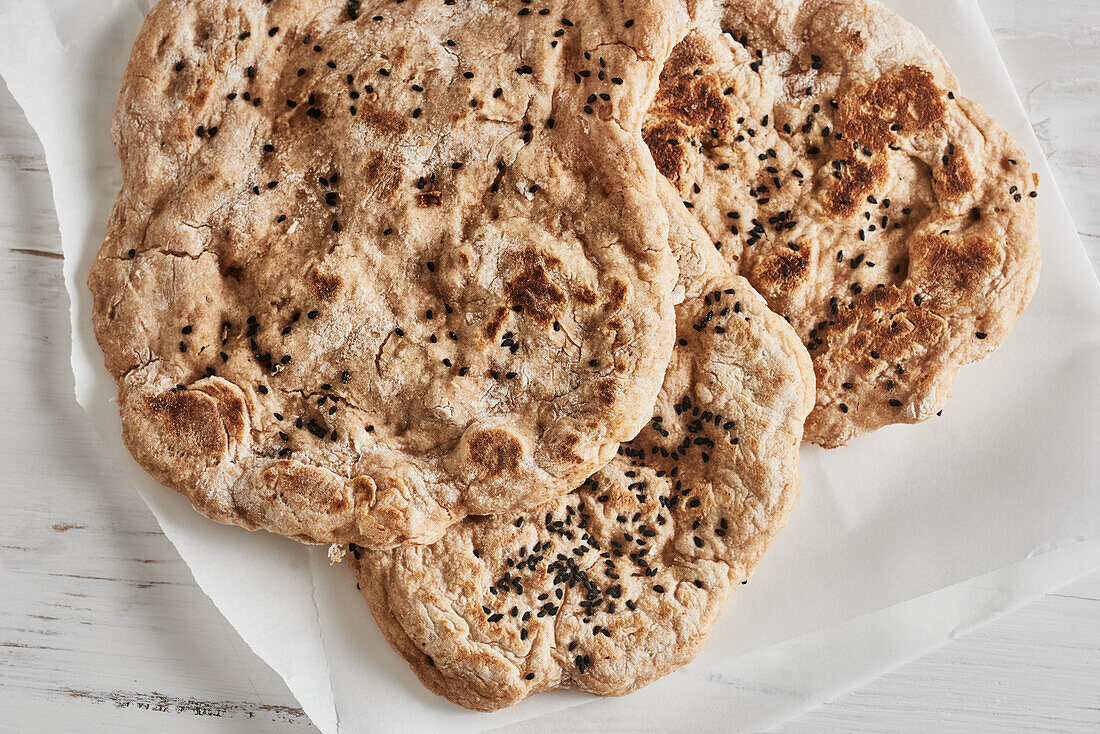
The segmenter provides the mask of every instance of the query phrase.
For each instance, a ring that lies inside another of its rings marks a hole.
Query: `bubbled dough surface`
[[[758,289],[772,308],[789,319],[813,358],[817,381],[817,404],[806,424],[806,439],[831,448],[887,424],[920,422],[943,409],[959,366],[986,356],[1003,342],[1037,286],[1040,258],[1032,193],[1037,183],[1022,151],[976,104],[959,96],[957,84],[937,51],[919,31],[872,0],[729,0],[719,5],[716,20],[702,24],[678,45],[662,73],[660,90],[647,117],[645,135],[659,168],[672,182],[732,267]]]
[[[627,694],[693,659],[736,585],[745,580],[784,523],[800,488],[796,462],[803,422],[813,403],[813,376],[808,355],[789,326],[770,310],[744,279],[730,275],[703,232],[669,190],[668,203],[685,299],[677,308],[678,341],[649,425],[610,462],[573,493],[520,515],[468,519],[451,528],[437,544],[380,551],[354,550],[349,558],[374,615],[386,637],[428,688],[470,709],[492,710],[513,704],[530,694],[567,686],[603,696]]]
[[[491,0],[446,5],[434,0],[361,3],[356,19],[337,0],[164,0],[149,14],[131,55],[112,128],[125,180],[90,278],[96,333],[118,386],[125,439],[132,453],[155,478],[188,496],[197,509],[218,521],[276,532],[311,542],[354,542],[369,546],[431,541],[467,513],[506,512],[572,491],[641,428],[660,386],[672,345],[675,267],[656,187],[659,177],[638,131],[662,62],[685,31],[686,12],[670,3],[549,2],[546,14]]]

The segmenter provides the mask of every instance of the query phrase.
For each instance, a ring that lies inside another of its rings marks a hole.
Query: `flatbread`
[[[958,95],[958,85],[938,52],[919,31],[872,0],[725,0],[713,20],[703,22],[676,49],[662,73],[660,90],[647,118],[645,136],[660,170],[669,178],[734,270],[748,279],[774,309],[788,319],[812,354],[817,380],[817,404],[806,425],[806,439],[831,448],[887,424],[920,422],[942,410],[959,367],[987,355],[1003,342],[1037,286],[1040,260],[1033,196],[1037,182],[1021,149],[978,105]]]
[[[799,490],[797,455],[803,421],[813,404],[813,376],[808,355],[789,326],[769,310],[745,280],[706,265],[711,243],[697,230],[702,247],[691,260],[710,272],[696,274],[677,310],[678,340],[651,422],[634,441],[623,445],[615,459],[570,495],[511,517],[467,518],[430,546],[406,546],[386,551],[353,550],[350,561],[382,632],[427,688],[463,706],[486,711],[512,705],[530,694],[568,686],[599,695],[625,695],[692,660],[719,615],[735,585],[746,580],[786,519]],[[673,235],[699,227],[673,199]]]
[[[527,508],[574,489],[645,424],[672,348],[675,267],[656,187],[660,179],[638,131],[663,62],[686,29],[686,12],[672,3],[551,2],[535,6],[492,0],[408,0],[402,3],[320,0],[164,0],[150,13],[131,54],[112,130],[122,163],[123,184],[90,278],[96,334],[117,383],[126,444],[152,477],[188,496],[197,509],[217,521],[268,530],[306,541],[384,546],[403,541],[430,542],[463,516]]]

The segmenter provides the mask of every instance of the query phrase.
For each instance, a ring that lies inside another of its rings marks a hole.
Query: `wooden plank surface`
[[[67,319],[56,225],[41,147],[7,91],[0,88],[0,338],[5,361],[0,370],[0,423],[4,428],[0,459],[0,731],[91,732],[315,732],[282,682],[247,647],[204,596],[142,502],[98,452],[97,440],[72,398]],[[1100,731],[1100,572],[1044,598],[875,681],[782,725],[781,731]],[[982,0],[983,7],[1080,230],[1094,266],[1100,271],[1100,208],[1092,201],[1100,182],[1100,0]]]

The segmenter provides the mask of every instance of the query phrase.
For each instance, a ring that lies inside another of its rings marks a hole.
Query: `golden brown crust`
[[[923,421],[943,408],[958,368],[985,356],[1002,343],[1036,288],[1040,260],[1034,204],[1036,180],[1020,147],[975,104],[957,95],[957,84],[938,53],[921,33],[873,0],[723,0],[716,23],[703,23],[672,52],[643,132],[660,171],[671,180],[735,271],[747,278],[776,311],[787,317],[812,354],[817,376],[817,406],[807,421],[806,439],[831,448],[887,424]]]
[[[350,561],[374,615],[391,646],[404,657],[427,688],[465,707],[487,711],[509,706],[536,692],[569,687],[600,695],[625,695],[692,660],[717,619],[733,587],[747,578],[784,523],[799,490],[797,459],[803,421],[813,404],[813,377],[808,355],[789,326],[770,310],[744,279],[730,275],[705,234],[673,195],[666,196],[685,300],[677,307],[678,341],[649,425],[606,466],[571,494],[519,515],[464,519],[433,545],[370,551],[353,547]]]
[[[96,333],[118,388],[128,447],[149,471],[217,520],[277,532],[311,542],[351,542],[375,546],[434,539],[465,514],[509,511],[568,492],[609,459],[617,444],[638,432],[659,388],[672,345],[675,266],[657,193],[658,175],[640,136],[640,124],[663,60],[686,28],[687,12],[671,3],[557,2],[522,14],[505,0],[362,2],[356,11],[341,0],[163,0],[150,14],[133,49],[112,127],[125,179],[90,279]]]

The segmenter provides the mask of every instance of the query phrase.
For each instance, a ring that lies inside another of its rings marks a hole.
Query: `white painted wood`
[[[0,343],[4,360],[0,369],[0,426],[4,426],[0,457],[0,731],[89,732],[315,732],[280,679],[249,650],[201,592],[144,505],[98,452],[97,440],[72,398],[67,315],[57,253],[60,247],[41,148],[7,91],[0,89]],[[780,732],[1100,731],[1100,576],[1099,572],[781,726]],[[1100,208],[1091,201],[1100,187],[1100,0],[981,0],[983,6],[1095,265],[1100,271]]]

